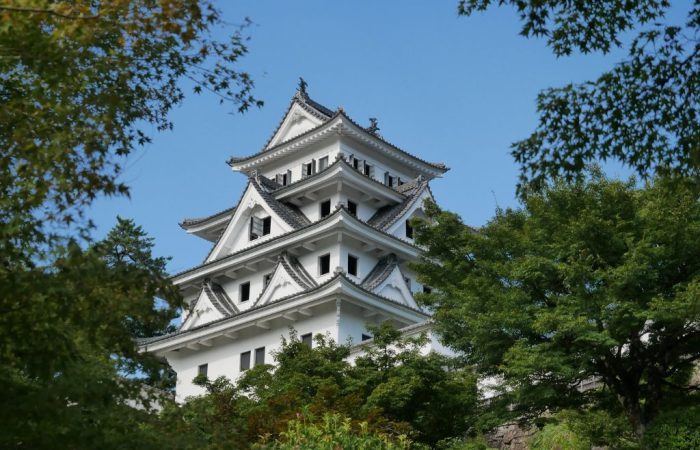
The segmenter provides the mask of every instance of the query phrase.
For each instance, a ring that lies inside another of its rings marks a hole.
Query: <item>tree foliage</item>
[[[206,385],[208,395],[191,399],[180,409],[171,410],[169,418],[175,425],[165,427],[169,429],[184,427],[182,433],[197,438],[196,448],[245,448],[262,437],[265,443],[290,441],[289,432],[305,429],[315,432],[328,425],[325,420],[340,415],[344,421],[341,428],[363,429],[370,434],[404,443],[406,438],[417,444],[434,444],[443,439],[472,432],[477,399],[475,377],[470,371],[455,370],[453,360],[437,355],[420,356],[418,349],[421,340],[400,338],[395,330],[385,326],[375,332],[375,348],[371,348],[352,365],[347,361],[351,349],[346,345],[338,345],[320,335],[316,337],[313,349],[301,342],[293,332],[276,355],[276,367],[264,365],[248,370],[235,383],[223,378],[197,381]],[[305,428],[310,421],[314,423],[313,428]]]
[[[546,180],[559,175],[571,179],[579,175],[591,161],[613,159],[619,160],[645,177],[661,171],[688,176],[700,176],[700,120],[698,113],[700,102],[700,4],[694,1],[684,23],[662,23],[670,2],[664,0],[609,0],[584,2],[499,1],[498,5],[509,4],[516,8],[523,23],[521,35],[544,37],[557,56],[564,56],[575,52],[608,51],[623,44],[623,33],[639,29],[629,46],[628,57],[592,81],[545,89],[537,97],[537,108],[540,118],[536,130],[527,138],[513,144],[512,154],[521,166],[521,187],[542,187]],[[458,11],[466,16],[488,8],[492,2],[488,0],[461,0]]]
[[[537,194],[529,193],[524,199],[522,209],[501,211],[478,232],[464,225],[458,217],[429,204],[426,212],[435,225],[423,221],[416,224],[417,242],[428,248],[417,268],[424,283],[437,288],[420,299],[435,309],[436,327],[448,344],[465,353],[480,375],[501,380],[502,396],[492,404],[519,418],[535,417],[546,411],[591,405],[610,411],[616,399],[639,437],[662,409],[698,401],[696,390],[687,384],[700,354],[700,208],[697,185],[693,182],[673,183],[660,179],[640,190],[631,182],[610,181],[597,172],[588,180],[574,183],[556,182]],[[581,382],[597,378],[605,388],[581,391]]]
[[[240,111],[261,103],[251,95],[253,82],[247,73],[237,70],[238,61],[247,51],[241,28],[236,28],[227,41],[212,39],[212,32],[226,23],[208,0],[120,0],[90,1],[16,0],[0,6],[0,127],[0,146],[3,150],[0,168],[0,251],[4,257],[28,263],[37,258],[36,248],[60,234],[63,229],[83,216],[85,206],[98,196],[126,194],[129,188],[118,179],[126,156],[150,139],[146,131],[172,128],[167,114],[184,96],[182,80],[191,80],[196,91],[206,89],[235,104]]]

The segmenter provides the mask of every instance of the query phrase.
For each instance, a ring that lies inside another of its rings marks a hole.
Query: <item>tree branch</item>
[[[85,15],[81,14],[77,15],[69,14],[64,14],[55,10],[51,9],[47,9],[31,7],[23,7],[7,5],[0,5],[0,11],[19,12],[25,13],[40,14],[48,14],[57,16],[62,18],[71,19],[77,19],[86,20],[97,19],[100,17],[99,14],[95,15]]]

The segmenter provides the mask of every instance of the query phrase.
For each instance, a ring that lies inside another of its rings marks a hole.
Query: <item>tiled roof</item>
[[[310,289],[317,286],[318,284],[310,275],[299,262],[296,257],[289,255],[286,251],[279,255],[279,262],[298,284],[305,289]]]
[[[375,213],[367,222],[370,225],[381,230],[385,230],[389,227],[409,209],[413,205],[428,186],[428,181],[420,178],[399,187],[404,188],[401,193],[406,194],[406,199],[400,203],[393,205],[388,205],[378,209]]]
[[[274,190],[274,194],[277,195],[303,183],[307,183],[312,180],[321,176],[338,165],[342,164],[363,176],[368,181],[373,184],[378,185],[385,189],[394,190],[400,193],[403,193],[397,188],[392,188],[381,182],[369,176],[362,174],[361,172],[350,165],[345,158],[339,158],[324,169],[285,186],[281,186]]]
[[[440,170],[445,171],[450,170],[445,164],[441,163],[430,162],[420,158],[404,150],[389,142],[379,135],[371,133],[352,119],[341,109],[340,109],[321,124],[306,131],[288,140],[267,148],[267,146],[260,151],[251,155],[240,157],[232,156],[227,161],[229,165],[253,159],[265,153],[271,152],[293,141],[301,139],[318,131],[334,118],[341,116],[354,125],[365,132],[369,135],[402,154]]]
[[[312,288],[298,293],[283,297],[272,302],[263,305],[252,307],[242,312],[236,316],[237,318],[244,317],[254,312],[270,307],[297,297],[309,294],[319,290],[341,278],[368,294],[374,297],[428,317],[430,316],[426,312],[385,297],[379,295],[365,289],[359,284],[351,281],[344,273],[340,272],[321,284],[318,284]],[[215,325],[226,320],[232,319],[230,317],[224,317],[187,330],[180,330],[169,334],[148,338],[141,338],[136,340],[138,345],[146,345],[151,343],[169,339]]]
[[[274,137],[280,129],[290,111],[295,104],[300,105],[303,109],[324,122],[328,120],[334,114],[331,110],[311,99],[306,92],[298,91],[295,94],[290,102],[289,106],[275,129],[265,144],[261,152],[264,152],[271,142]]]
[[[231,316],[239,313],[239,310],[234,303],[226,293],[224,289],[220,285],[209,280],[205,280],[203,284],[203,288],[210,301],[220,313],[226,316]]]
[[[268,190],[263,187],[263,182],[260,181],[265,178],[259,175],[256,177],[251,177],[250,182],[270,208],[284,220],[287,224],[296,229],[310,224],[311,222],[296,206],[283,202],[277,200]]]
[[[184,229],[219,217],[223,217],[229,214],[235,213],[236,206],[234,206],[218,212],[205,217],[195,218],[187,218],[183,219],[180,223],[180,227]]]
[[[243,253],[251,251],[264,245],[268,245],[273,242],[298,232],[303,229],[318,225],[333,219],[338,214],[344,210],[347,212],[346,206],[342,206],[321,220],[311,223],[303,227],[282,234],[261,242],[251,245],[236,252],[202,264],[198,266],[181,271],[171,276],[173,278],[222,261],[231,258],[233,258]],[[359,219],[352,214],[348,213],[349,218],[356,221],[372,230],[403,244],[418,248],[415,244],[412,243],[388,233],[386,231],[378,229]]]
[[[387,278],[398,265],[398,260],[395,254],[392,253],[381,258],[370,272],[360,284],[362,288],[369,291],[373,291],[378,286]]]

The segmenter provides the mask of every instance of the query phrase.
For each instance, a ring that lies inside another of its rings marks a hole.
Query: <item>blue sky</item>
[[[220,2],[225,20],[239,24],[246,15],[256,23],[250,30],[249,54],[240,62],[240,69],[250,72],[256,83],[255,95],[265,101],[264,108],[234,116],[212,96],[192,94],[171,114],[175,130],[154,135],[153,143],[129,157],[123,178],[131,187],[131,198],[100,199],[89,214],[97,224],[96,237],[104,235],[114,223],[116,215],[132,218],[156,239],[156,253],[174,257],[168,268],[174,272],[199,264],[212,244],[186,233],[177,226],[181,218],[203,216],[234,206],[245,184],[245,176],[231,171],[224,161],[231,155],[247,155],[259,150],[274,130],[295,91],[299,75],[307,79],[309,96],[333,109],[340,105],[357,122],[367,125],[369,117],[377,117],[384,138],[424,159],[446,163],[452,170],[431,185],[439,204],[461,215],[465,222],[478,227],[492,217],[496,207],[517,206],[514,193],[518,170],[509,153],[510,144],[529,135],[536,125],[535,97],[541,89],[594,78],[623,57],[624,51],[556,58],[542,40],[519,37],[520,22],[511,8],[496,8],[469,18],[456,16],[457,0],[423,1],[308,1],[282,2],[251,0]],[[610,166],[610,175],[625,175],[626,171]]]

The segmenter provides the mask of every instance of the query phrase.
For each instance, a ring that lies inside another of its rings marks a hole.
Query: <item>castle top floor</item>
[[[429,180],[440,176],[449,170],[444,164],[428,162],[409,153],[388,142],[380,135],[376,119],[370,119],[370,126],[363,127],[349,117],[341,107],[333,111],[311,99],[306,92],[306,83],[301,79],[299,88],[294,96],[286,113],[276,129],[261,151],[245,157],[231,157],[228,162],[232,169],[250,174],[259,173],[284,185],[291,184],[326,168],[339,158],[343,158],[361,172],[376,181],[395,187],[418,177]]]

